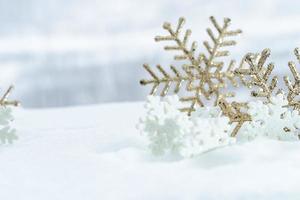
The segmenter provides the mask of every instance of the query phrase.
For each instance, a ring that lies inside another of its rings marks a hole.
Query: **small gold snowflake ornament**
[[[277,76],[272,77],[270,82],[269,80],[272,72],[274,68],[274,64],[270,63],[265,66],[265,63],[267,59],[270,55],[270,51],[269,49],[265,49],[259,54],[250,54],[252,53],[247,54],[244,58],[245,63],[249,65],[245,69],[244,63],[237,69],[235,70],[235,74],[239,76],[241,80],[242,83],[249,88],[255,86],[259,89],[251,91],[251,95],[254,97],[262,97],[266,98],[269,102],[273,92],[277,85],[278,80]]]
[[[270,49],[264,49],[261,53],[257,54],[247,54],[244,59],[248,65],[245,68],[245,65],[240,66],[239,68],[235,70],[235,74],[239,76],[241,80],[244,85],[250,88],[254,86],[258,89],[251,92],[252,97],[262,97],[268,100],[263,103],[270,103],[275,104],[270,100],[274,97],[274,91],[277,86],[277,82],[278,80],[277,76],[272,76],[272,72],[274,68],[274,64],[270,63],[265,67],[265,63],[270,54]],[[282,107],[290,107],[294,110],[297,110],[300,114],[300,102],[299,98],[300,90],[300,75],[296,69],[296,64],[291,61],[288,64],[289,68],[292,73],[294,80],[292,84],[288,76],[283,77],[288,90],[286,97],[288,103]],[[299,49],[297,48],[293,51],[298,61],[300,62],[300,56]],[[277,90],[276,95],[280,93],[285,96],[284,90],[280,88]],[[285,127],[282,129],[287,133],[291,131],[289,128]]]
[[[269,63],[266,67],[265,63],[270,54],[271,53],[269,49],[264,49],[261,53],[257,54],[250,53],[246,55],[243,60],[248,64],[245,68],[245,64],[240,65],[240,67],[235,70],[235,75],[239,76],[243,84],[249,88],[251,88],[254,86],[259,89],[251,91],[251,95],[254,97],[263,97],[267,99],[267,102],[270,102],[270,98],[273,96],[275,88],[277,87],[278,77],[276,76],[271,76],[274,68],[274,63]],[[290,61],[288,65],[294,79],[293,84],[290,80],[288,76],[284,76],[284,82],[288,89],[287,94],[288,106],[300,112],[300,102],[299,98],[300,90],[300,75],[296,68],[296,64],[294,62]],[[300,52],[299,48],[295,48],[294,53],[298,61],[300,62]],[[281,93],[285,90],[279,88],[275,94]]]
[[[20,102],[15,100],[7,100],[7,99],[9,95],[12,91],[14,87],[12,86],[10,86],[1,98],[0,101],[0,105],[3,106],[19,106],[20,104]]]
[[[226,87],[226,82],[230,82],[233,86],[237,86],[233,69],[235,62],[234,60],[231,61],[227,69],[223,71],[224,63],[220,58],[225,57],[229,55],[229,51],[224,49],[224,47],[232,46],[236,44],[236,41],[228,38],[240,34],[242,30],[229,30],[230,20],[229,18],[225,18],[221,26],[214,17],[209,17],[215,29],[216,34],[208,27],[207,32],[212,42],[204,41],[203,43],[208,53],[206,55],[202,53],[196,55],[197,43],[193,42],[188,46],[188,41],[192,31],[188,29],[182,34],[185,18],[179,18],[176,28],[169,23],[164,23],[163,28],[169,33],[165,36],[159,36],[155,37],[155,42],[169,41],[174,43],[163,48],[167,51],[175,51],[179,53],[174,56],[175,60],[183,62],[180,67],[170,66],[171,73],[168,73],[162,66],[158,65],[156,67],[158,71],[161,75],[156,74],[152,68],[147,64],[143,64],[145,69],[150,75],[151,79],[144,79],[139,82],[143,85],[153,85],[150,94],[153,95],[157,94],[159,87],[162,86],[162,89],[159,95],[164,96],[168,94],[172,84],[176,84],[172,93],[178,94],[184,83],[186,85],[185,94],[180,99],[181,101],[189,104],[188,106],[181,109],[181,110],[189,115],[194,111],[196,107],[203,107],[204,103],[203,100],[209,100],[213,97],[215,97],[214,105],[218,104],[219,99],[233,96],[233,93],[222,93],[221,89]],[[192,93],[192,95],[187,95],[186,93]]]
[[[296,65],[294,62],[290,61],[288,64],[289,67],[294,79],[294,83],[292,84],[288,76],[285,76],[284,79],[285,83],[288,88],[288,93],[287,97],[289,104],[289,106],[293,107],[294,109],[299,111],[300,113],[300,100],[295,99],[297,98],[300,93],[300,75],[296,69]],[[300,52],[299,48],[294,49],[294,53],[298,61],[300,62]]]

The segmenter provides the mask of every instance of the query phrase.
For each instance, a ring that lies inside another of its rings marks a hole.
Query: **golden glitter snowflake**
[[[261,53],[257,54],[249,53],[245,56],[242,62],[243,62],[238,69],[235,70],[235,74],[240,77],[242,83],[249,88],[255,87],[259,88],[257,90],[253,90],[250,94],[254,97],[263,97],[270,101],[270,97],[271,97],[273,92],[277,85],[278,80],[277,76],[271,77],[271,74],[274,68],[274,64],[270,63],[265,66],[266,61],[267,59],[270,55],[270,49],[264,49]],[[245,63],[249,64],[245,67],[244,63]],[[270,81],[268,80],[271,79]]]
[[[292,84],[287,75],[286,77],[285,75],[284,80],[289,91],[288,92],[287,98],[289,103],[289,106],[293,107],[294,109],[299,111],[300,113],[300,102],[299,98],[297,101],[296,97],[299,97],[300,91],[300,74],[297,72],[295,63],[291,61],[288,64],[294,78],[294,83]],[[300,52],[299,48],[294,49],[294,53],[298,61],[300,62]]]
[[[212,41],[213,42],[204,41],[203,43],[208,53],[207,55],[201,53],[197,56],[195,54],[197,46],[196,42],[192,42],[189,46],[188,43],[192,30],[186,29],[182,35],[183,26],[185,19],[180,17],[177,25],[174,29],[170,23],[164,23],[163,27],[168,33],[168,35],[155,37],[155,41],[172,41],[173,45],[163,47],[167,51],[173,51],[180,52],[173,58],[178,61],[184,61],[180,68],[173,66],[170,67],[172,73],[168,73],[164,68],[159,65],[155,66],[161,75],[154,72],[148,64],[144,64],[144,67],[151,77],[150,79],[144,79],[139,82],[143,85],[153,85],[150,94],[153,95],[157,94],[158,89],[162,86],[160,94],[162,96],[169,94],[169,90],[173,84],[174,86],[172,93],[178,94],[184,82],[187,85],[185,91],[192,92],[192,95],[184,95],[179,99],[183,102],[189,103],[189,106],[181,109],[189,115],[194,111],[197,106],[204,106],[203,98],[207,100],[211,99],[213,96],[216,98],[214,104],[217,105],[218,101],[223,98],[233,96],[233,93],[222,93],[221,89],[225,87],[228,80],[233,86],[237,86],[233,69],[235,61],[231,60],[227,70],[223,70],[224,65],[224,61],[220,60],[221,57],[225,57],[229,55],[229,51],[224,49],[224,47],[232,46],[236,44],[236,41],[227,38],[240,34],[242,30],[229,30],[230,20],[229,18],[225,18],[221,26],[219,24],[214,17],[209,17],[215,29],[216,34],[208,27],[207,32]]]
[[[7,100],[7,99],[9,95],[12,91],[14,87],[12,86],[11,85],[0,99],[0,105],[3,106],[18,106],[20,105],[19,101],[13,100]]]

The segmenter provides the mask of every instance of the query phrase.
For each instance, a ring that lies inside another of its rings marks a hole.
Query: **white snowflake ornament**
[[[300,126],[300,117],[296,111],[291,110],[287,107],[288,101],[283,93],[280,93],[270,98],[270,103],[265,104],[261,101],[256,101],[248,103],[249,109],[249,114],[251,115],[252,121],[245,124],[241,131],[238,137],[238,140],[251,140],[257,137],[267,137],[267,138],[280,140],[289,141],[299,140]]]
[[[9,144],[13,143],[13,141],[18,139],[17,135],[16,134],[16,130],[11,128],[10,125],[10,124],[13,119],[12,113],[12,109],[7,107],[2,106],[1,108],[0,106],[0,142],[1,144],[5,144],[9,143]]]
[[[206,107],[197,109],[195,113],[193,114],[191,119],[193,122],[192,130],[184,139],[184,148],[181,149],[181,155],[185,157],[192,157],[208,151],[235,143],[235,138],[229,136],[233,127],[229,123],[229,118],[221,116],[221,110],[217,107]]]
[[[159,155],[167,153],[177,154],[182,146],[182,142],[183,138],[189,131],[191,126],[191,122],[185,114],[181,113],[178,109],[181,103],[177,96],[169,96],[162,100],[156,96],[148,96],[147,101],[145,105],[145,109],[147,110],[146,116],[140,119],[138,126],[138,128],[144,136],[145,134],[149,141],[149,147],[153,154]]]
[[[195,156],[207,151],[233,143],[235,139],[230,137],[231,126],[227,117],[221,116],[221,110],[217,107],[210,107],[200,108],[195,111],[191,117],[189,117],[184,113],[180,112],[179,109],[182,105],[182,104],[177,96],[168,96],[164,98],[149,96],[145,106],[147,111],[145,117],[141,118],[138,128],[149,140],[149,147],[153,154],[159,155],[168,153],[177,154],[186,157],[190,157]]]

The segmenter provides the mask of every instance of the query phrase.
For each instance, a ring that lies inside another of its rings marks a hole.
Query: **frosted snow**
[[[209,152],[193,159],[180,160],[168,157],[154,157],[145,148],[145,142],[135,128],[138,118],[142,113],[142,103],[122,103],[58,109],[32,110],[15,109],[15,124],[20,139],[13,146],[0,146],[0,199],[11,200],[55,200],[63,200],[70,199],[74,200],[125,199],[156,199],[160,200],[173,199],[281,199],[296,199],[300,197],[299,185],[300,177],[300,147],[300,142],[282,142],[270,140],[257,140],[253,142],[223,148]]]

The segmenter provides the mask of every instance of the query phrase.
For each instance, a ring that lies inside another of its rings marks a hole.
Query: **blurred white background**
[[[0,65],[1,69],[0,78],[1,90],[12,83],[16,86],[13,96],[21,101],[24,107],[43,107],[66,106],[116,101],[134,101],[144,99],[149,89],[138,85],[138,79],[148,77],[141,66],[145,62],[154,65],[160,63],[166,65],[172,62],[173,54],[169,52],[164,52],[161,44],[154,43],[154,35],[166,33],[160,28],[164,21],[175,23],[180,16],[185,16],[187,20],[186,27],[193,30],[192,39],[197,40],[202,51],[202,40],[208,39],[205,29],[210,25],[208,19],[210,15],[215,15],[219,21],[224,17],[230,17],[232,21],[232,28],[241,28],[244,32],[242,36],[237,38],[238,45],[232,48],[232,57],[238,60],[247,52],[256,52],[268,47],[272,49],[272,55],[269,61],[276,62],[276,73],[290,73],[287,66],[287,62],[295,59],[292,53],[295,47],[299,46],[300,36],[300,1],[258,0],[239,1],[193,0],[186,1],[176,0],[113,0],[109,1],[99,0],[0,0]]]

